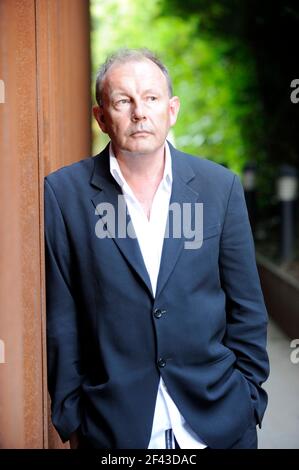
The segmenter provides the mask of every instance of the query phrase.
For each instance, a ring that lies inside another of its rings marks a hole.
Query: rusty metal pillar
[[[91,144],[90,119],[89,5],[87,0],[0,0],[0,211],[1,215],[0,236],[0,448],[41,448],[60,446],[59,441],[52,427],[48,433],[48,401],[46,381],[44,278],[43,243],[43,176],[61,166],[83,158],[89,154]]]

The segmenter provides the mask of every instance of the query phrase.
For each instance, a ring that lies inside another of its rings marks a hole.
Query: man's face
[[[114,151],[116,155],[120,154],[143,155],[154,153],[163,146],[170,127],[175,124],[179,108],[179,99],[175,97],[170,98],[166,78],[158,66],[148,59],[140,61],[132,61],[125,63],[115,63],[108,71],[104,79],[102,94],[102,106],[94,108],[94,113],[102,131],[108,134],[112,142]]]

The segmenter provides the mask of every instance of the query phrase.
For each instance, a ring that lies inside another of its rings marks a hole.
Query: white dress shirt
[[[153,200],[149,219],[136,197],[123,176],[116,158],[113,153],[112,145],[110,143],[110,172],[122,190],[136,235],[146,268],[150,278],[153,294],[155,295],[159,271],[170,199],[172,187],[172,171],[170,150],[166,141],[165,148],[165,161],[163,177],[156,192]],[[158,389],[151,436],[148,449],[165,449],[165,430],[172,428],[175,437],[180,447],[184,449],[200,449],[206,446],[188,425],[179,411],[169,394],[162,378],[161,377]]]

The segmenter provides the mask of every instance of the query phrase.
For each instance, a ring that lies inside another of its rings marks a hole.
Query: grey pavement
[[[271,320],[269,325],[268,336],[268,351],[270,362],[270,375],[268,381],[263,385],[269,396],[269,402],[262,425],[262,429],[258,431],[260,449],[299,449],[299,363],[295,364],[291,362],[290,355],[293,350],[290,346],[291,339],[283,333],[275,323]]]

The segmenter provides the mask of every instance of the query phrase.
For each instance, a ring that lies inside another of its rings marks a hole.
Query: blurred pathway
[[[291,339],[286,336],[273,321],[270,321],[268,333],[268,352],[270,360],[270,377],[264,386],[269,396],[269,403],[263,421],[262,429],[258,430],[259,438],[259,449],[299,449],[299,364],[293,364],[290,359],[290,355],[293,350],[290,346]]]

